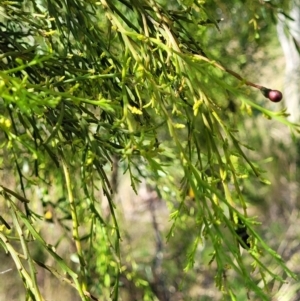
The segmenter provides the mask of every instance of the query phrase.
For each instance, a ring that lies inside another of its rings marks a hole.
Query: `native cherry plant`
[[[156,256],[157,269],[140,267],[132,258],[129,248],[123,248],[122,239],[124,232],[120,208],[111,179],[112,172],[129,175],[131,188],[136,191],[142,179],[152,183],[162,201],[166,202],[170,211],[169,240],[179,234],[176,227],[188,227],[189,239],[185,273],[189,273],[196,263],[202,266],[211,264],[216,286],[227,297],[236,300],[235,278],[241,278],[245,292],[252,292],[261,300],[269,300],[269,283],[283,284],[287,276],[294,276],[281,259],[264,241],[255,230],[256,219],[248,215],[247,205],[240,184],[253,176],[263,182],[263,171],[247,155],[245,141],[240,141],[224,107],[227,90],[238,96],[234,100],[245,102],[265,114],[293,127],[285,118],[284,112],[270,111],[250,100],[244,88],[244,84],[259,89],[270,101],[278,102],[283,97],[279,91],[268,89],[245,80],[239,75],[201,54],[200,42],[205,39],[206,25],[218,23],[212,19],[216,9],[209,11],[204,1],[169,1],[162,5],[153,0],[47,1],[25,1],[3,2],[0,25],[1,51],[0,92],[0,124],[1,170],[5,176],[0,184],[2,223],[0,231],[0,245],[15,265],[14,276],[20,275],[27,297],[39,301],[47,299],[39,277],[42,271],[73,289],[81,300],[119,300],[119,293],[125,290],[130,297],[132,287],[142,291],[141,300],[157,300],[156,293],[162,282],[154,282],[170,273],[160,274],[163,269],[161,251]],[[221,78],[225,72],[234,75],[235,84],[228,83]],[[276,272],[265,263],[263,256],[270,258],[276,263]],[[202,251],[210,248],[210,258],[206,262]],[[143,225],[143,220],[134,220],[134,228]],[[65,253],[59,248],[62,243],[68,244]],[[244,117],[238,111],[235,116],[242,122]],[[173,282],[180,291],[180,285],[177,279]],[[54,233],[50,246],[49,232]],[[239,245],[245,248],[243,257]],[[148,258],[140,265],[153,261]]]

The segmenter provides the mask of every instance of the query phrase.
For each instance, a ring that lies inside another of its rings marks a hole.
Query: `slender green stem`
[[[72,188],[72,184],[70,176],[69,169],[66,162],[65,161],[62,156],[62,163],[65,179],[66,186],[68,194],[68,198],[70,206],[72,221],[72,233],[75,244],[77,250],[77,254],[79,259],[81,275],[82,279],[81,280],[81,287],[79,288],[79,292],[83,300],[86,300],[86,297],[83,292],[87,290],[86,275],[86,265],[82,248],[81,243],[79,232],[79,224],[77,214],[77,210],[75,202]]]
[[[12,215],[14,227],[16,230],[20,239],[21,244],[23,251],[25,259],[27,260],[30,271],[30,277],[31,281],[29,286],[36,299],[36,300],[41,301],[43,300],[37,283],[36,273],[37,273],[30,253],[28,247],[27,242],[24,237],[24,234],[20,225],[17,214],[17,209],[15,204],[8,198],[10,206],[12,210],[10,210]]]
[[[1,188],[7,193],[13,196],[19,200],[20,201],[24,203],[29,203],[30,201],[24,197],[20,195],[8,188],[2,185],[0,185],[0,189]]]

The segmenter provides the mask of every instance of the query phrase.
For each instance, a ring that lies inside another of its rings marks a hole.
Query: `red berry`
[[[281,101],[282,97],[282,93],[280,91],[276,90],[271,90],[268,94],[268,98],[273,102],[277,102]]]
[[[281,92],[277,90],[273,90],[263,87],[261,87],[260,90],[265,97],[269,99],[273,102],[277,102],[281,101],[282,97],[283,97]]]

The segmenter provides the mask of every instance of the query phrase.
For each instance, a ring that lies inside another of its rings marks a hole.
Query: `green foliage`
[[[54,1],[25,1],[19,2],[1,2],[0,45],[1,66],[0,77],[0,118],[1,166],[12,185],[0,184],[5,210],[1,221],[5,224],[0,233],[1,245],[14,261],[24,285],[28,300],[43,300],[36,274],[38,266],[45,269],[60,281],[68,283],[75,288],[82,300],[119,300],[119,292],[126,279],[140,289],[143,300],[156,300],[155,294],[151,289],[151,281],[138,271],[134,259],[124,260],[120,246],[123,230],[119,226],[118,205],[114,203],[114,191],[109,176],[116,158],[130,176],[132,188],[136,191],[142,178],[155,185],[158,192],[172,210],[171,217],[172,225],[167,237],[170,243],[187,224],[191,233],[185,247],[187,253],[186,274],[195,266],[200,245],[207,243],[212,252],[207,263],[215,266],[215,284],[227,299],[236,300],[239,289],[226,275],[229,270],[239,275],[246,292],[253,293],[262,300],[269,300],[269,285],[271,281],[284,282],[285,278],[294,276],[281,259],[264,241],[255,230],[256,220],[248,215],[246,201],[239,185],[253,176],[267,185],[262,169],[256,163],[249,159],[247,141],[240,141],[232,116],[237,119],[254,109],[295,129],[297,127],[286,120],[284,111],[273,112],[249,99],[249,86],[256,86],[214,60],[219,54],[212,49],[202,49],[202,45],[208,45],[212,30],[218,32],[218,21],[212,3],[208,1],[173,1],[160,4],[156,1]],[[235,0],[237,6],[244,5],[246,14],[252,15],[255,36],[259,31],[256,20],[255,8],[262,8],[262,17],[266,25],[277,7],[273,4],[246,3]],[[39,230],[44,219],[62,229],[54,245],[50,245]],[[74,254],[68,259],[59,255],[57,249],[65,236],[72,240]],[[36,245],[51,262],[51,266],[35,258],[28,245]],[[284,273],[282,278],[265,264],[264,257],[272,258]],[[243,224],[251,239],[245,243],[238,235],[239,221]],[[109,212],[107,217],[99,203],[108,202]],[[227,107],[233,102],[237,108],[233,115]],[[246,249],[247,255],[242,257],[238,242]],[[12,246],[11,237],[18,242]]]

